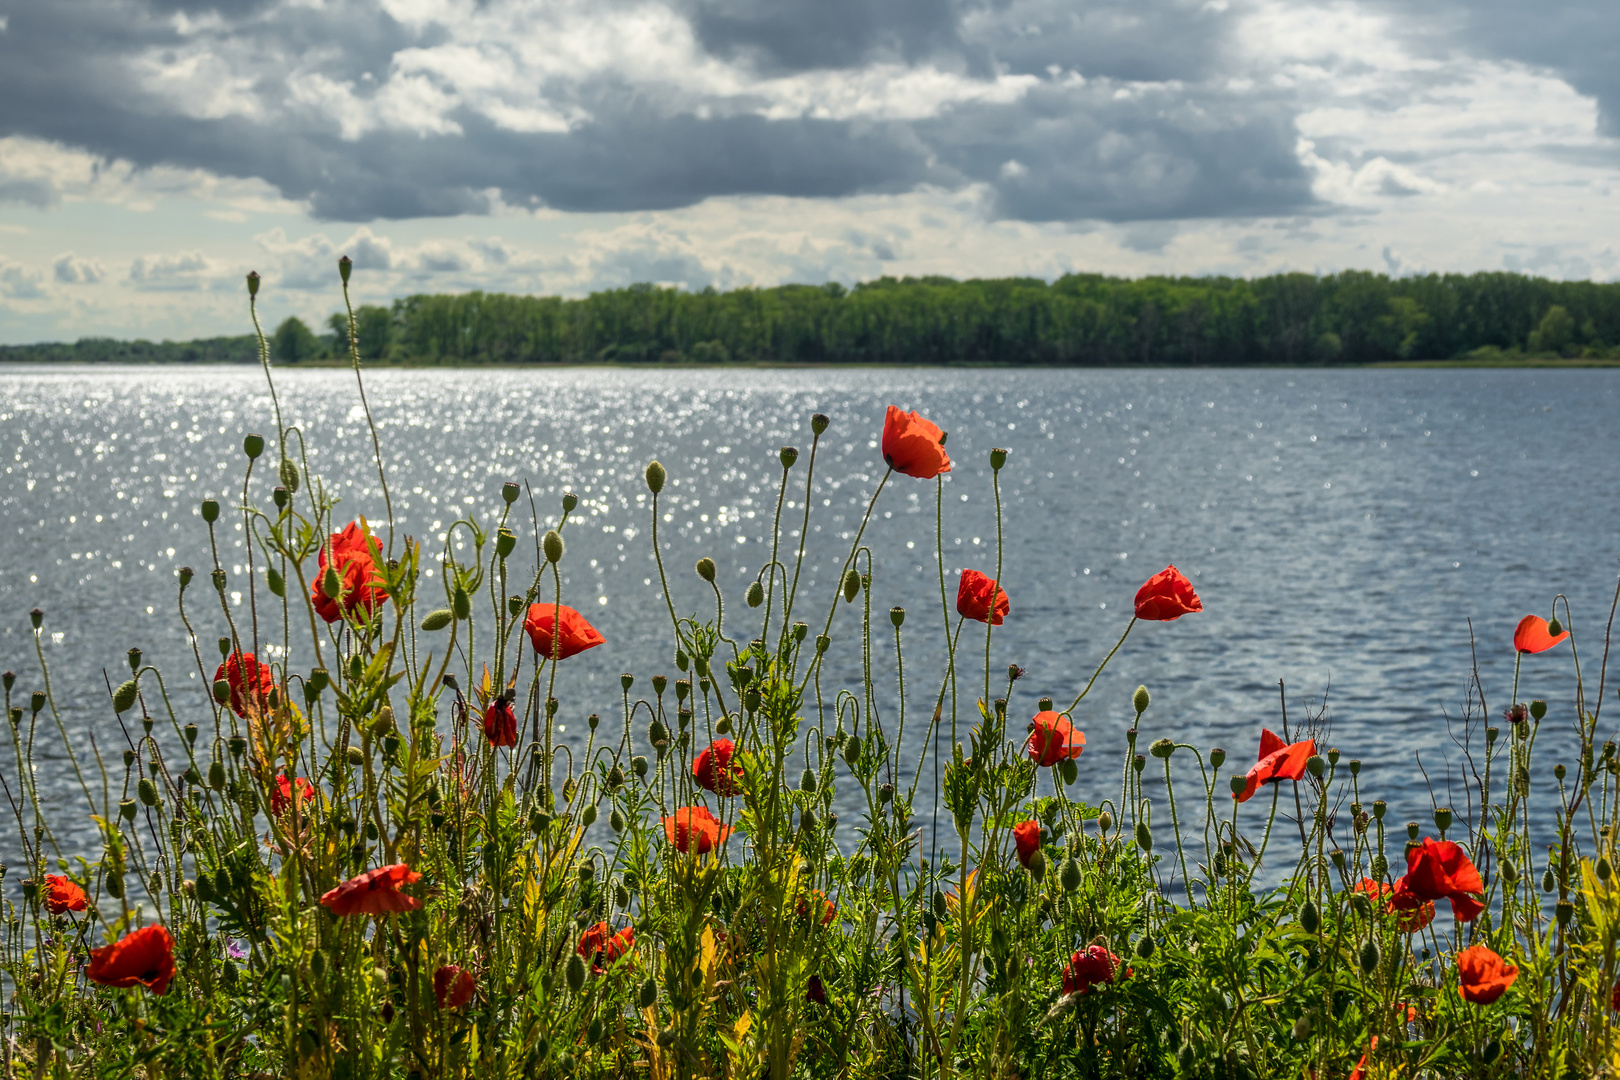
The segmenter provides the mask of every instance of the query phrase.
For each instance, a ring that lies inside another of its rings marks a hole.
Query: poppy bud
[[[246,274],[246,283],[250,298],[255,298],[258,292],[261,280],[260,276],[255,270]]]
[[[1316,934],[1320,926],[1320,918],[1316,903],[1307,899],[1300,909],[1300,926],[1308,934]]]
[[[454,618],[453,612],[449,609],[436,609],[424,617],[420,624],[420,629],[424,632],[437,632],[450,625]]]
[[[1483,1063],[1488,1065],[1493,1063],[1501,1053],[1501,1043],[1499,1039],[1491,1038],[1486,1043],[1482,1056]]]
[[[1137,956],[1144,961],[1152,958],[1156,948],[1156,944],[1152,936],[1145,933],[1138,941],[1135,950]]]
[[[648,762],[645,756],[637,755],[632,757],[631,762],[631,771],[638,777],[645,777],[648,771]]]
[[[933,894],[932,901],[932,909],[936,918],[942,920],[948,915],[948,907],[945,895],[942,891],[936,888]]]
[[[851,568],[845,575],[842,585],[842,591],[846,602],[852,602],[859,593],[861,585],[860,575]]]
[[[1307,769],[1314,778],[1320,779],[1325,773],[1327,766],[1325,759],[1320,755],[1312,755],[1306,762]]]
[[[121,713],[131,708],[135,703],[137,696],[137,684],[133,678],[120,684],[115,690],[113,696],[113,706],[116,713]]]
[[[583,988],[586,975],[585,965],[581,957],[576,953],[570,956],[565,972],[565,976],[568,987],[573,991],[577,993]]]
[[[148,807],[156,806],[158,799],[158,794],[156,786],[150,778],[142,777],[137,784],[137,795],[141,803]]]
[[[697,575],[706,582],[713,583],[716,577],[716,565],[713,559],[708,557],[703,557],[698,560],[695,567]]]
[[[1451,825],[1453,818],[1453,812],[1451,808],[1447,807],[1436,807],[1433,814],[1436,827],[1443,835]]]
[[[1606,883],[1612,875],[1613,871],[1612,865],[1607,856],[1600,856],[1595,865],[1595,872],[1599,880]]]
[[[578,498],[576,494],[570,491],[563,493],[562,502],[562,506],[565,514],[572,513],[578,504]]]
[[[779,450],[779,459],[784,469],[790,469],[795,463],[799,453],[796,447],[784,446]]]
[[[609,822],[610,829],[616,834],[621,833],[626,825],[625,819],[619,808],[615,806],[610,815]]]
[[[853,769],[858,765],[861,751],[861,744],[859,738],[851,737],[844,743],[844,756],[847,764]]]
[[[892,784],[885,783],[879,787],[879,796],[878,800],[880,805],[886,805],[893,799],[894,793],[894,788]]]
[[[1562,633],[1563,629],[1560,620],[1554,617],[1548,621],[1547,629],[1550,635],[1555,637]]]
[[[1552,871],[1549,869],[1543,873],[1542,884],[1543,891],[1549,893],[1555,890],[1556,884],[1554,876]]]
[[[647,467],[645,473],[645,480],[650,491],[655,495],[659,494],[664,487],[667,475],[665,468],[658,461],[654,460]]]
[[[550,563],[558,563],[564,555],[564,546],[562,538],[556,530],[550,530],[545,535],[542,541],[542,549],[546,559]]]
[[[1178,1067],[1183,1075],[1191,1075],[1196,1061],[1196,1055],[1191,1041],[1183,1044],[1178,1054]]]
[[[1359,916],[1363,918],[1370,917],[1372,910],[1371,903],[1367,895],[1361,892],[1356,892],[1351,896],[1350,903],[1352,910]]]
[[[680,671],[684,672],[688,670],[690,663],[690,659],[687,653],[683,650],[678,649],[675,654],[674,658],[675,664]]]
[[[219,505],[217,501],[212,499],[205,499],[201,505],[201,515],[205,522],[211,524],[218,520],[219,513]]]
[[[1372,858],[1370,866],[1371,872],[1374,878],[1382,879],[1387,872],[1388,868],[1388,861],[1384,855],[1378,854]]]
[[[696,674],[703,678],[702,684],[702,688],[706,694],[708,689],[707,682],[707,677],[710,673],[710,665],[709,658],[703,655],[699,655],[693,658],[693,664]]]
[[[1110,811],[1104,810],[1097,817],[1099,834],[1105,835],[1113,830],[1113,817]]]
[[[592,826],[597,818],[597,807],[593,804],[588,804],[583,808],[580,817],[581,824],[586,827]]]
[[[1043,881],[1046,869],[1046,860],[1044,854],[1039,848],[1031,853],[1028,865],[1028,870],[1035,881]]]
[[[895,606],[890,609],[890,614],[891,623],[898,629],[903,625],[906,615],[906,611],[904,607],[900,606]]]
[[[1146,822],[1138,822],[1135,828],[1135,840],[1140,849],[1145,853],[1150,853],[1153,846],[1153,840],[1151,832]]]
[[[246,739],[239,735],[231,736],[227,741],[229,751],[233,759],[240,760],[245,752],[246,746]]]
[[[807,767],[802,773],[800,781],[800,790],[804,792],[814,792],[817,787],[815,771],[811,768]]]
[[[321,585],[323,594],[329,598],[334,599],[338,598],[342,590],[341,580],[334,566],[328,565],[323,573]]]
[[[756,608],[762,605],[765,599],[764,587],[756,580],[749,584],[745,596],[745,601],[750,608]]]
[[[594,732],[598,727],[600,723],[600,716],[594,713],[587,716],[587,725],[590,730]]]
[[[1174,742],[1167,738],[1161,738],[1150,745],[1149,751],[1153,756],[1167,761],[1173,754],[1175,747]]]
[[[646,1009],[652,1008],[656,1003],[657,997],[657,987],[653,978],[648,977],[641,985],[638,996],[638,1003],[641,1008]]]
[[[815,643],[815,649],[818,656],[824,654],[830,648],[830,636],[824,635],[817,635]]]
[[[32,627],[37,630],[41,628],[44,614],[43,610],[39,608],[31,609],[29,614]]]
[[[282,485],[291,493],[296,493],[300,485],[300,476],[297,465],[290,459],[283,457],[278,470],[278,477]]]
[[[458,584],[453,594],[452,601],[452,613],[456,619],[465,620],[469,618],[471,610],[471,603],[470,596],[465,588]],[[327,573],[331,573],[330,567]]]
[[[1500,872],[1501,876],[1506,883],[1511,886],[1518,880],[1518,874],[1516,866],[1509,859],[1502,859],[1500,865]]]
[[[1057,770],[1062,781],[1066,786],[1075,783],[1078,773],[1076,762],[1072,759],[1066,757],[1059,760]]]

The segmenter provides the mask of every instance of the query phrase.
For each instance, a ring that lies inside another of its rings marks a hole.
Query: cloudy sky
[[[1620,23],[1611,0],[236,0],[0,0],[0,342],[71,339],[88,334],[177,338],[243,331],[242,274],[263,273],[267,316],[321,318],[335,308],[335,257],[354,256],[361,299],[476,288],[572,295],[638,281],[721,287],[910,274],[1055,276],[1065,272],[1237,274],[1365,268],[1397,273],[1508,268],[1558,277],[1620,278]]]

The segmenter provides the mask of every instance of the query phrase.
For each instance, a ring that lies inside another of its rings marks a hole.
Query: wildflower
[[[1354,886],[1352,891],[1365,893],[1375,905],[1382,905],[1386,913],[1393,915],[1397,928],[1404,933],[1421,932],[1435,917],[1435,905],[1398,887],[1370,878],[1364,878]]]
[[[816,905],[819,905],[820,915],[820,925],[827,926],[831,924],[836,916],[836,906],[819,890],[812,890],[809,896],[801,896],[797,904],[796,913],[800,919],[809,919]]]
[[[566,659],[604,643],[605,639],[578,611],[566,605],[546,604],[534,604],[529,607],[524,626],[538,657],[549,659]],[[560,624],[562,630],[553,641],[553,623]]]
[[[399,863],[380,867],[363,873],[331,889],[320,898],[320,902],[336,915],[367,914],[377,915],[420,909],[423,901],[400,892],[399,886],[420,881],[422,874],[411,871],[407,864]]]
[[[614,934],[610,934],[609,922],[601,921],[586,929],[579,941],[576,952],[591,964],[593,973],[600,975],[610,966],[630,951],[634,944],[634,928],[628,926]]]
[[[1257,764],[1248,771],[1244,789],[1233,797],[1239,802],[1246,802],[1257,792],[1260,784],[1285,780],[1297,781],[1304,776],[1308,760],[1316,753],[1314,738],[1291,744],[1284,744],[1280,738],[1266,728],[1262,730]]]
[[[1508,721],[1515,724],[1526,722],[1529,718],[1529,709],[1527,704],[1521,702],[1513,705],[1504,710],[1503,717]]]
[[[1094,944],[1084,950],[1075,952],[1064,969],[1062,979],[1063,994],[1087,993],[1094,985],[1112,983],[1121,962],[1119,957],[1113,954],[1104,945]]]
[[[951,470],[951,462],[944,448],[945,435],[939,427],[914,412],[903,412],[891,404],[887,410],[882,438],[882,452],[885,462],[894,470],[918,479],[930,479]]]
[[[1032,729],[1025,747],[1026,754],[1040,766],[1044,767],[1053,765],[1066,758],[1078,758],[1083,751],[1086,740],[1084,733],[1075,729],[1069,719],[1054,711],[1042,711],[1032,719]]]
[[[245,943],[232,939],[227,939],[225,946],[225,954],[228,959],[235,960],[241,960],[248,957],[249,951]]]
[[[1538,616],[1528,615],[1523,618],[1516,627],[1513,639],[1514,648],[1520,653],[1539,653],[1553,648],[1569,636],[1569,632],[1565,630],[1556,635],[1551,634],[1548,622]]]
[[[1502,957],[1485,945],[1479,944],[1462,951],[1456,957],[1459,980],[1459,994],[1467,1001],[1483,1005],[1493,1004],[1506,992],[1516,979],[1519,968],[1505,962]]]
[[[268,695],[276,686],[274,674],[270,667],[259,662],[253,653],[233,652],[216,670],[214,681],[226,680],[230,687],[229,706],[236,715],[246,718],[250,711],[262,716],[268,706]]]
[[[692,771],[694,779],[699,786],[724,798],[739,793],[743,767],[732,762],[735,751],[734,743],[730,739],[721,738],[714,741],[693,760]]]
[[[86,894],[76,883],[64,876],[46,874],[44,878],[45,883],[44,898],[45,907],[52,915],[63,915],[70,911],[79,912],[85,911],[87,906]]]
[[[130,988],[140,984],[158,996],[164,995],[175,972],[172,937],[163,925],[153,925],[135,931],[109,945],[91,950],[86,975],[91,981],[115,988]]]
[[[315,793],[312,783],[306,778],[290,779],[287,775],[283,774],[276,777],[276,783],[269,796],[269,807],[271,814],[278,817],[294,805],[296,784],[296,797],[300,803],[314,798]]]
[[[1030,866],[1031,860],[1040,847],[1040,826],[1037,821],[1029,820],[1018,823],[1013,829],[1018,859],[1026,869]]]
[[[956,607],[960,615],[968,619],[1000,625],[1010,610],[1010,604],[1006,594],[995,580],[976,570],[964,569],[961,574]],[[992,595],[994,600],[992,611]]]
[[[433,977],[433,990],[440,1010],[460,1008],[468,1003],[473,996],[476,986],[476,979],[472,973],[454,965],[443,965],[436,970]]]
[[[1361,1057],[1357,1065],[1346,1080],[1365,1080],[1367,1073],[1367,1058],[1376,1049],[1379,1038],[1375,1035],[1370,1037],[1368,1049]]]
[[[1484,909],[1484,904],[1475,897],[1485,891],[1481,876],[1461,847],[1453,841],[1426,839],[1421,844],[1407,849],[1408,872],[1396,884],[1397,903],[1410,903],[1401,898],[1403,893],[1424,901],[1435,901],[1445,897],[1451,901],[1453,913],[1458,922],[1472,922]]]
[[[511,702],[503,695],[492,700],[485,710],[483,717],[483,730],[487,740],[492,747],[514,747],[517,742],[517,722]]]
[[[674,815],[664,817],[662,821],[668,842],[683,854],[694,850],[698,854],[704,854],[723,844],[733,830],[719,822],[705,806],[692,806],[679,809]]]
[[[380,548],[363,519],[349,524],[340,532],[331,534],[329,546],[323,544],[318,555],[318,565],[323,572],[332,559],[342,585],[339,598],[327,597],[323,584],[323,574],[317,574],[312,589],[311,599],[317,614],[326,622],[333,623],[358,610],[369,617],[386,596],[377,567]]]
[[[806,994],[807,1000],[820,1005],[824,1005],[828,1002],[824,985],[818,976],[813,974],[808,980]]]
[[[1610,1006],[1612,1011],[1620,1011],[1620,981],[1617,981],[1611,993]]]
[[[1138,591],[1135,598],[1135,616],[1139,619],[1155,621],[1172,621],[1186,614],[1202,611],[1202,605],[1189,580],[1171,564],[1163,571],[1147,580]]]

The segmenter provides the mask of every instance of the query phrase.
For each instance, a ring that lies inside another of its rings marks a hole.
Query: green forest
[[[1067,275],[1049,283],[1041,279],[882,278],[848,288],[836,283],[697,292],[641,284],[572,299],[475,292],[456,295],[416,295],[355,311],[359,350],[367,361],[428,364],[727,363],[1143,365],[1354,364],[1413,360],[1620,359],[1620,283],[1551,280],[1506,272],[1398,277],[1351,270],[1326,276],[1295,273],[1258,278]],[[184,343],[122,342],[106,339],[0,349],[0,360],[248,362],[258,359],[255,338],[246,336]],[[271,355],[281,363],[318,362],[346,356],[347,317],[336,313],[319,332],[293,317],[274,328]]]

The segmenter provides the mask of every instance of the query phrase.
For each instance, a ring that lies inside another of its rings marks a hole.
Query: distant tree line
[[[723,362],[1118,365],[1330,364],[1466,357],[1554,356],[1620,358],[1620,284],[1553,281],[1509,272],[1392,277],[1362,270],[1331,275],[1283,274],[1261,278],[1197,277],[1123,279],[1094,274],[1069,274],[1051,283],[1038,279],[883,278],[848,288],[837,283],[691,292],[642,284],[574,299],[497,294],[419,295],[356,310],[356,338],[366,360],[424,363]],[[231,338],[182,345],[96,341],[0,350],[0,359],[254,360],[253,339]],[[335,313],[321,335],[294,317],[278,326],[270,342],[273,357],[284,364],[347,355],[348,318]]]

